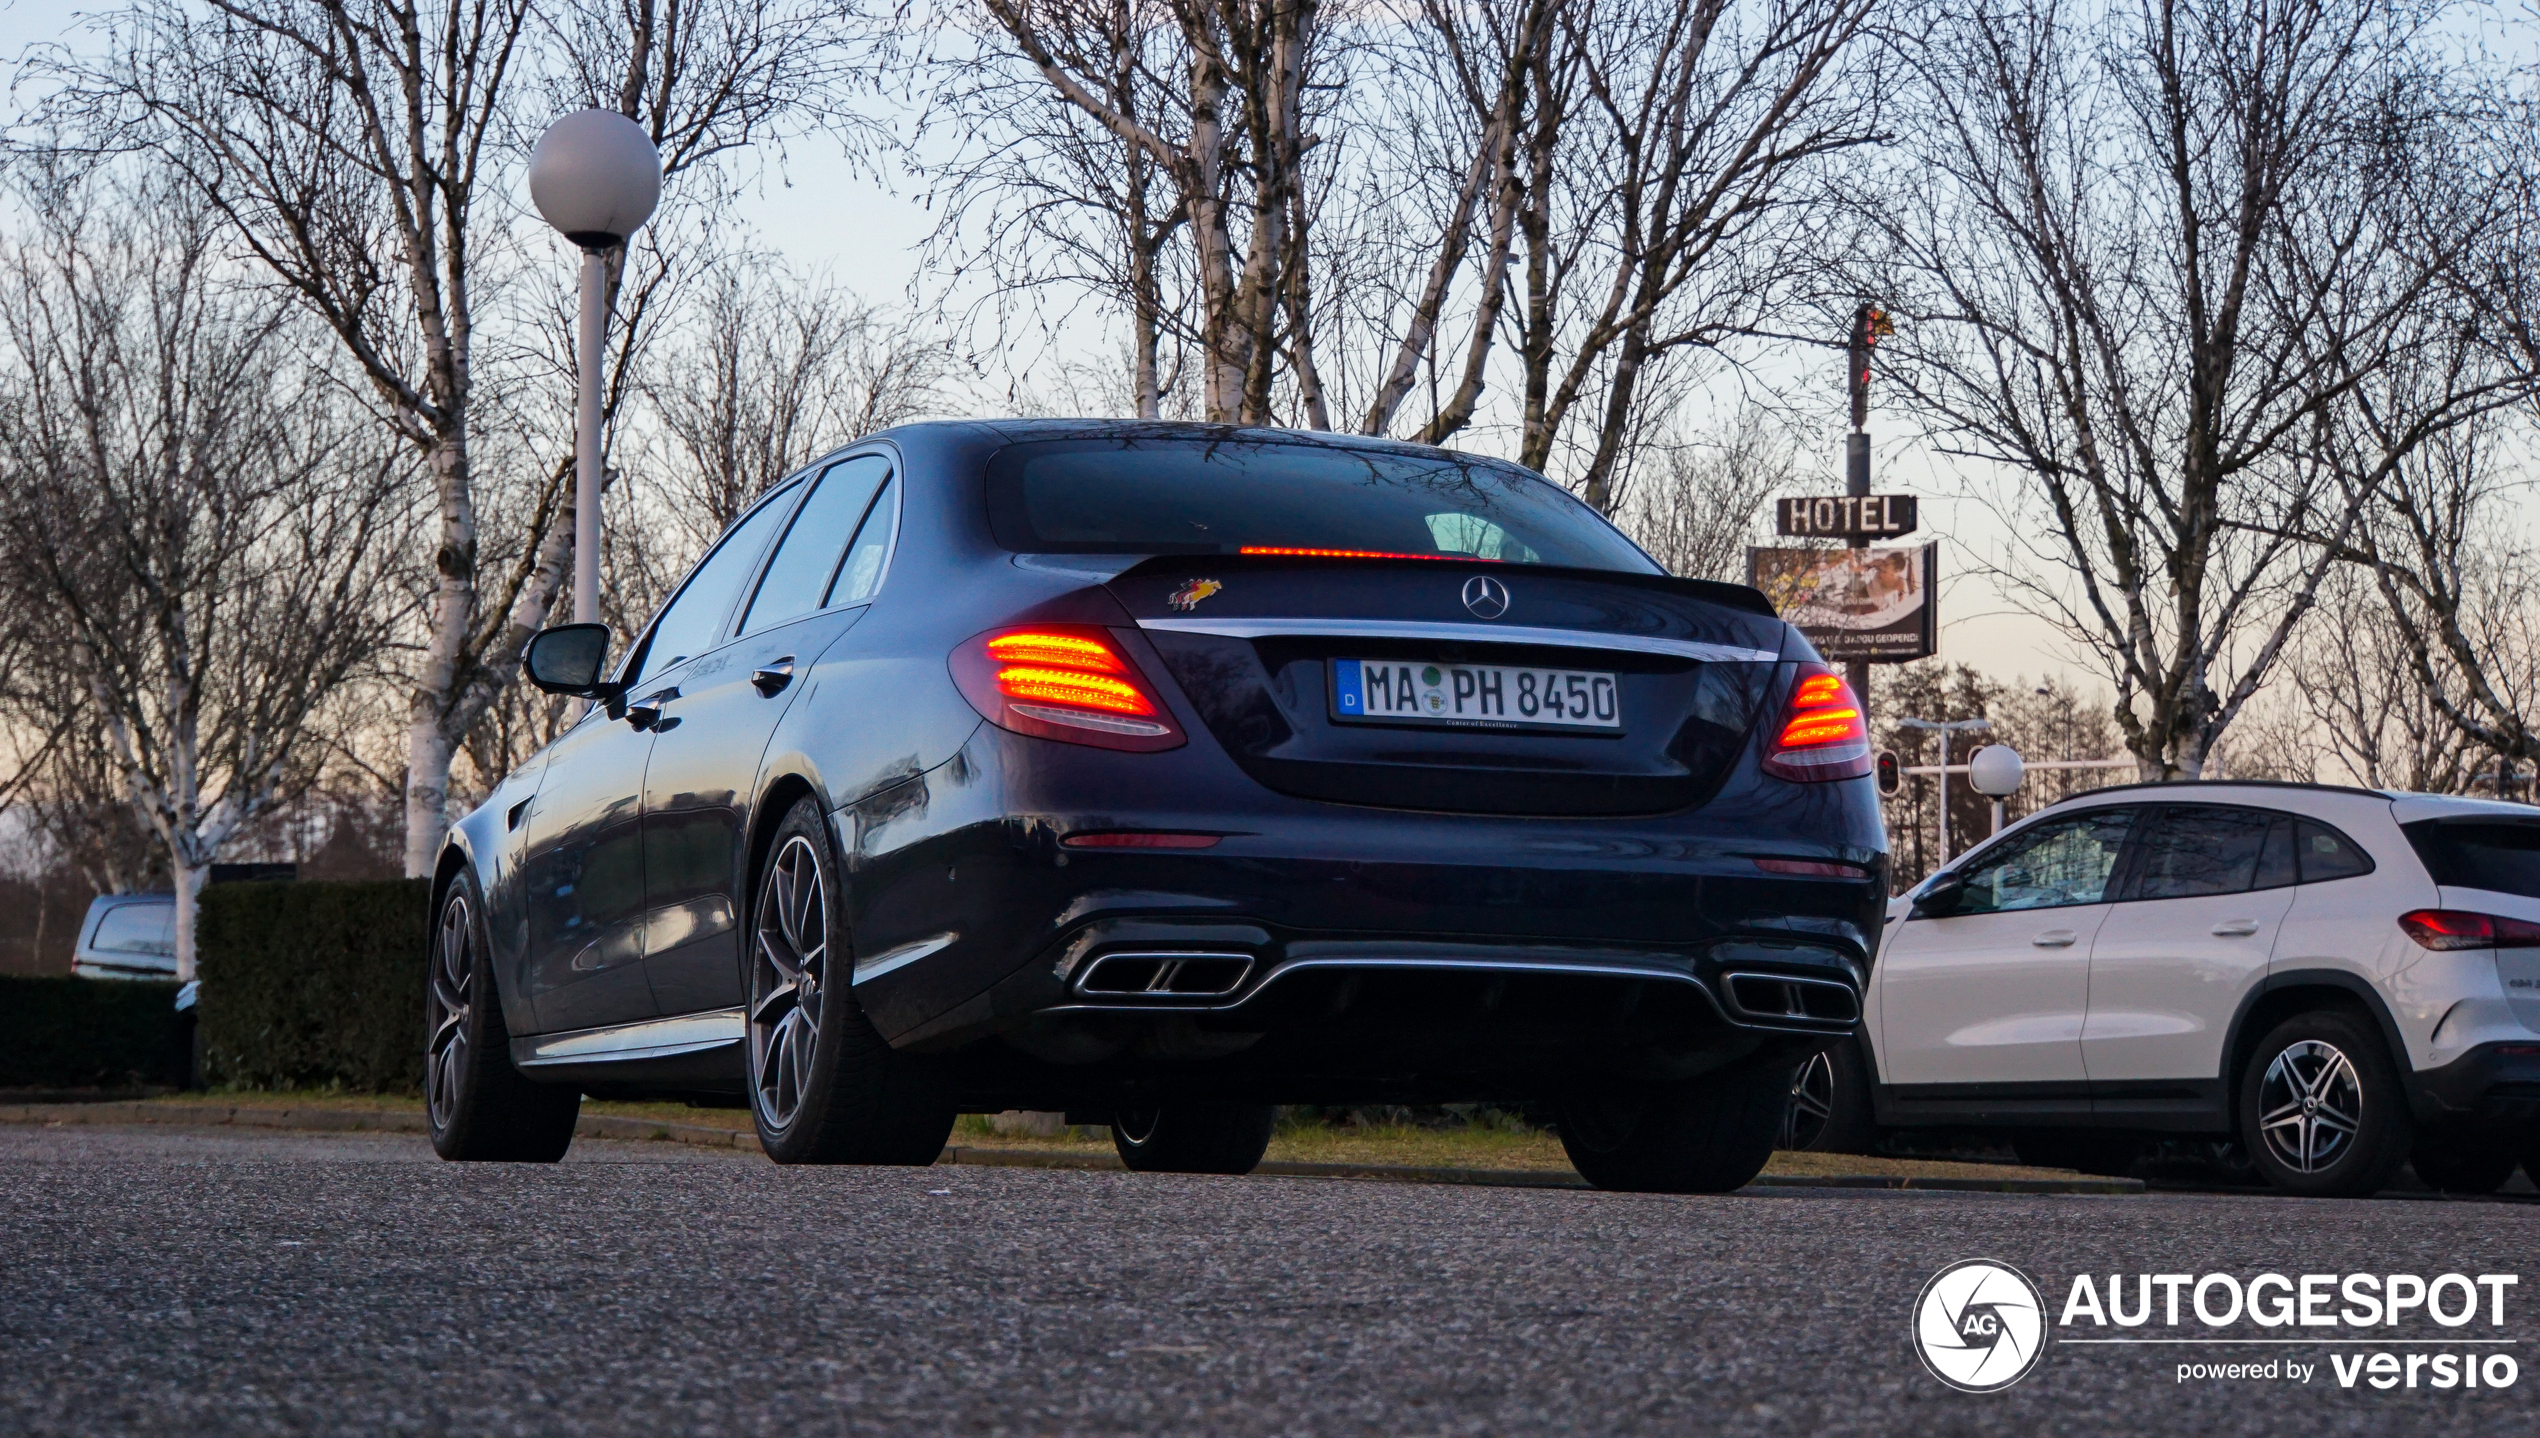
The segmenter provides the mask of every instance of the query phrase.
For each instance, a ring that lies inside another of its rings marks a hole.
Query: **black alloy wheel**
[[[1747,1185],[1768,1163],[1787,1107],[1793,1074],[1790,1068],[1760,1064],[1677,1083],[1583,1089],[1564,1097],[1558,1105],[1560,1138],[1575,1169],[1599,1189],[1664,1193],[1724,1193]]]
[[[1270,1105],[1230,1103],[1179,1103],[1118,1111],[1111,1126],[1115,1148],[1126,1167],[1136,1172],[1236,1175],[1250,1173],[1264,1157],[1274,1128],[1276,1109]]]
[[[1774,1147],[1781,1150],[1866,1154],[1878,1138],[1860,1049],[1848,1038],[1807,1059],[1793,1074],[1788,1103]]]
[[[1826,1131],[1833,1116],[1835,1101],[1832,1059],[1822,1051],[1808,1058],[1793,1074],[1788,1103],[1775,1147],[1782,1151],[1810,1150]]]
[[[749,1003],[749,1033],[753,1095],[759,1117],[770,1128],[782,1130],[794,1122],[811,1081],[828,975],[829,929],[825,886],[812,839],[791,834],[769,863],[753,937],[756,946]]]
[[[427,987],[427,1114],[429,1131],[436,1153],[448,1160],[553,1162],[562,1158],[572,1142],[580,1101],[578,1085],[533,1083],[512,1064],[508,1051],[509,1034],[492,974],[480,903],[472,876],[462,871],[444,891],[432,940]]]
[[[852,966],[825,820],[817,801],[807,796],[795,803],[774,835],[759,878],[744,963],[747,1080],[755,1126],[767,1154],[777,1162],[924,1166],[938,1159],[957,1115],[920,1062],[894,1052],[873,1027],[852,993]]]
[[[2239,1126],[2255,1167],[2280,1191],[2306,1196],[2367,1197],[2383,1188],[2412,1151],[2415,1127],[2383,1041],[2363,1017],[2344,1011],[2321,1009],[2284,1020],[2261,1041],[2241,1079]]]
[[[2419,1180],[2439,1192],[2473,1195],[2494,1194],[2511,1176],[2521,1157],[2504,1134],[2474,1130],[2420,1132],[2413,1147],[2410,1162]]]

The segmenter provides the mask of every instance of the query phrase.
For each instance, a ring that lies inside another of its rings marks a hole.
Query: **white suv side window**
[[[2295,882],[2291,854],[2293,816],[2236,807],[2179,805],[2162,808],[2144,836],[2129,898],[2151,900],[2227,895],[2280,887]]]
[[[2043,824],[2007,843],[2002,850],[1968,870],[1966,885],[1952,912],[1954,916],[2095,904],[2105,901],[2108,886],[2137,810],[2113,807]]]

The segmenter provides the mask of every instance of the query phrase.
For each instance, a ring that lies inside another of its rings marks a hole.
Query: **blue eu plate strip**
[[[1334,664],[1335,689],[1337,710],[1340,714],[1362,716],[1366,713],[1364,700],[1362,664],[1356,660],[1336,660]]]

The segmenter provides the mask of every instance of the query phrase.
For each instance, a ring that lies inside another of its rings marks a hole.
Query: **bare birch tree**
[[[1383,59],[1356,82],[1358,112],[1347,134],[1358,201],[1350,224],[1318,235],[1329,303],[1354,319],[1363,337],[1331,369],[1365,372],[1365,399],[1348,406],[1360,434],[1391,434],[1425,372],[1430,382],[1427,415],[1407,435],[1417,442],[1440,444],[1474,423],[1487,389],[1518,245],[1517,216],[1527,192],[1519,139],[1538,107],[1560,94],[1547,80],[1547,58],[1558,50],[1569,0],[1495,0],[1473,5],[1422,0],[1415,24],[1383,11],[1362,18],[1347,31]],[[1399,29],[1404,38],[1381,44],[1369,33]],[[1461,343],[1446,331],[1451,317],[1461,324]]]
[[[1043,343],[1086,303],[1108,308],[1128,320],[1130,413],[1160,419],[1185,376],[1184,357],[1200,335],[1185,303],[1190,275],[1176,248],[1188,218],[1156,156],[1073,103],[1036,71],[1014,64],[1005,32],[991,15],[979,27],[963,34],[960,52],[938,59],[938,80],[916,127],[919,141],[948,132],[951,149],[929,169],[941,217],[927,244],[928,263],[957,281],[976,272],[986,281],[971,318],[986,325],[985,349],[1005,351],[1021,333],[1037,326]],[[1118,0],[1086,16],[1102,62],[1086,75],[1105,109],[1134,125],[1156,130],[1180,107],[1173,86],[1184,71],[1178,29],[1155,0]]]
[[[1199,310],[1198,358],[1204,414],[1212,422],[1268,423],[1283,349],[1306,385],[1303,405],[1319,406],[1310,346],[1287,349],[1292,301],[1300,298],[1303,237],[1296,231],[1302,209],[1306,151],[1319,141],[1310,133],[1315,67],[1324,41],[1320,0],[1162,0],[1151,10],[1118,0],[982,0],[997,29],[1060,97],[1154,168],[1173,200],[1168,214],[1188,230]],[[1142,116],[1127,101],[1150,96],[1151,110]],[[1131,183],[1122,196],[1145,204],[1141,188]],[[1175,76],[1156,73],[1159,62],[1180,65]]]
[[[2471,738],[2447,717],[2458,697],[2428,684],[2429,670],[2418,665],[2406,628],[2392,623],[2367,572],[2342,569],[2325,582],[2313,621],[2285,665],[2306,739],[2334,771],[2370,787],[2425,792],[2460,792],[2477,758]],[[2244,748],[2233,749],[2235,773]]]
[[[1773,328],[1822,266],[1820,227],[1836,159],[1882,138],[1882,55],[1868,42],[1882,0],[1573,0],[1563,23],[1575,49],[1577,111],[1564,119],[1541,102],[1528,162],[1531,190],[1520,222],[1529,250],[1519,331],[1523,389],[1519,463],[1545,470],[1565,443],[1581,455],[1568,478],[1592,506],[1610,511],[1650,370],[1674,354],[1715,350]]]
[[[2528,478],[2507,476],[2501,455],[2511,436],[2528,442],[2528,422],[2510,429],[2481,425],[2447,433],[2421,449],[2399,470],[2374,515],[2339,556],[2355,562],[2381,600],[2367,639],[2340,635],[2338,643],[2366,646],[2398,673],[2382,681],[2412,707],[2430,707],[2444,729],[2478,753],[2532,771],[2540,760],[2540,586],[2531,568],[2538,557],[2509,488]],[[2458,782],[2462,766],[2457,756],[2438,777]],[[2440,733],[2417,742],[2440,745]]]
[[[713,0],[667,9],[650,0],[591,0],[546,11],[516,0],[138,0],[109,21],[112,49],[94,61],[56,54],[41,70],[55,89],[27,140],[51,148],[146,151],[188,178],[254,258],[325,325],[370,388],[374,412],[429,473],[439,521],[430,542],[435,583],[408,718],[406,868],[428,873],[446,825],[451,761],[465,735],[516,673],[522,647],[545,620],[571,564],[570,463],[537,482],[516,561],[489,573],[483,561],[480,322],[515,232],[505,184],[526,140],[565,102],[609,104],[642,123],[663,149],[667,190],[750,144],[832,117],[858,70],[834,58],[871,32],[850,0]],[[640,344],[637,325],[621,325],[620,346]]]
[[[2442,314],[2438,281],[2490,224],[2490,186],[2440,161],[2439,130],[2456,94],[2431,27],[2440,6],[2311,0],[2254,8],[2219,0],[2127,0],[2097,10],[2048,0],[2016,0],[1936,13],[1896,184],[1878,193],[1873,217],[1894,247],[1884,282],[1899,301],[1899,379],[1947,452],[1993,467],[2017,482],[2005,514],[2036,560],[2015,582],[2098,656],[2116,690],[2114,716],[2145,778],[2196,778],[2219,737],[2266,680],[2368,502],[2417,446],[2504,395]],[[2393,362],[2429,346],[2437,381],[2385,385]],[[2371,401],[2398,405],[2363,422]]]
[[[66,677],[79,683],[123,794],[162,845],[175,888],[177,977],[193,978],[195,900],[220,850],[297,783],[324,748],[309,737],[318,708],[372,663],[400,615],[380,598],[378,568],[396,534],[403,477],[333,383],[295,358],[305,338],[282,303],[231,289],[214,270],[214,216],[176,200],[119,193],[92,210],[74,190],[54,189],[37,200],[47,230],[0,271],[0,344],[6,344],[0,446],[11,480],[1,501],[26,582],[39,589],[66,642]]]
[[[1758,410],[1748,409],[1721,433],[1677,439],[1660,447],[1654,475],[1634,486],[1615,518],[1618,524],[1674,575],[1746,583],[1747,547],[1764,536],[1771,495],[1793,488],[1800,477],[1797,446]]]
[[[915,417],[937,405],[951,365],[943,343],[903,316],[875,309],[823,279],[803,280],[764,258],[735,257],[691,297],[681,316],[682,347],[662,355],[642,389],[670,444],[660,460],[660,499],[688,544],[687,554],[701,553],[767,487],[830,447]]]

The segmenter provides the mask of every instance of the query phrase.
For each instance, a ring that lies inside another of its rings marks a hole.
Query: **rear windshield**
[[[2404,831],[2436,884],[2446,887],[2471,888],[2540,899],[2540,820],[2519,822],[2508,820],[2428,820],[2404,825]]]
[[[1663,572],[1592,510],[1549,481],[1461,456],[1404,454],[1306,442],[1238,442],[1132,436],[1019,444],[998,452],[987,469],[991,519],[999,545],[1020,553],[1189,554],[1320,551],[1559,565],[1650,574]]]
[[[100,952],[170,956],[174,953],[173,930],[174,909],[172,904],[123,904],[109,910],[100,920],[90,946]]]

